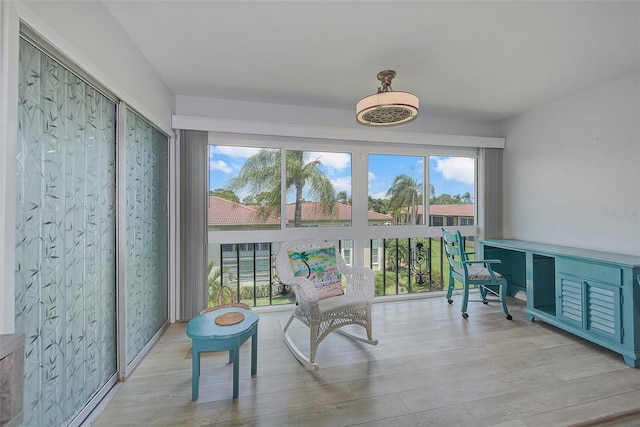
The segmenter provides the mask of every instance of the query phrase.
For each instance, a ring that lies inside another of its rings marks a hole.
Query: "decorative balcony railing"
[[[449,267],[442,245],[442,238],[394,238],[369,240],[365,261],[374,271],[376,278],[376,297],[432,292],[445,290],[449,280]],[[268,306],[295,303],[295,296],[291,290],[278,281],[274,266],[274,259],[280,243],[245,243],[239,244],[209,245],[209,272],[208,276],[209,304],[214,304],[220,284],[232,286],[241,301],[252,306]],[[353,257],[351,240],[335,242],[347,262],[351,264]],[[473,245],[472,238],[467,238],[466,244],[472,249]]]

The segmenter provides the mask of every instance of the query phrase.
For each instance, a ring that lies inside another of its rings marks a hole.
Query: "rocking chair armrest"
[[[311,310],[318,310],[318,301],[319,301],[316,289],[312,282],[306,278],[302,277],[294,277],[284,284],[292,287],[296,296],[297,302],[305,312],[309,312]]]

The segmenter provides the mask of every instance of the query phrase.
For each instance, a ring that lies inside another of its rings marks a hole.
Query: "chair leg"
[[[463,319],[464,318],[468,318],[467,310],[469,295],[469,284],[467,283],[463,283],[463,297],[461,309]]]
[[[485,301],[487,297],[487,289],[484,285],[480,285],[479,288],[480,295],[482,300],[483,300],[483,303],[487,304],[487,301]]]
[[[446,297],[449,304],[453,304],[453,300],[451,299],[454,288],[454,280],[451,274],[450,272],[448,288]]]
[[[286,324],[282,329],[285,334],[291,324],[294,318],[294,314],[291,314],[291,315],[288,320]]]
[[[309,359],[311,363],[315,362],[316,353],[318,345],[317,338],[318,338],[319,328],[319,323],[312,323],[310,326],[310,357]]]
[[[508,311],[506,302],[507,290],[508,285],[506,281],[507,280],[502,279],[499,284],[500,294],[500,300],[503,312],[508,320],[512,320],[512,317]]]

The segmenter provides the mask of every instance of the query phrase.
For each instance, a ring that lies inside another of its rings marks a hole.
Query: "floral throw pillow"
[[[294,275],[297,277],[307,277],[315,286],[319,299],[329,298],[334,296],[343,295],[342,285],[336,262],[335,249],[331,248],[325,248],[308,251],[288,251],[289,257]]]

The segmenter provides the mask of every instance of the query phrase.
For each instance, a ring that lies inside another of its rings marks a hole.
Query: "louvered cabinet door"
[[[556,310],[557,316],[568,323],[572,324],[577,327],[584,329],[584,316],[585,312],[584,308],[585,304],[584,298],[585,294],[585,289],[584,282],[577,278],[560,274],[557,286],[557,301]]]
[[[595,334],[620,342],[622,337],[621,330],[621,288],[618,286],[611,286],[591,281],[587,281],[585,286],[587,306],[586,317],[586,329]]]
[[[622,339],[621,322],[621,286],[595,281],[591,278],[559,274],[557,286],[557,302],[556,309],[558,317],[565,322],[600,337],[620,343]]]

